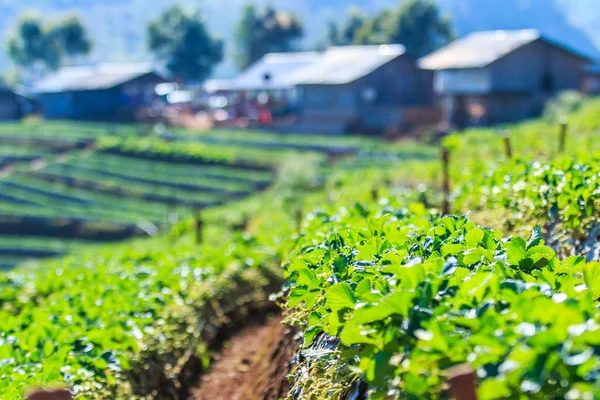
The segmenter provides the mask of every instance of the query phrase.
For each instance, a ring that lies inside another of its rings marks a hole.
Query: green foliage
[[[273,52],[288,52],[295,50],[295,41],[301,38],[303,34],[303,26],[301,22],[295,15],[281,11],[278,11],[271,7],[268,7],[263,10],[258,10],[254,5],[249,5],[244,9],[242,17],[236,28],[235,35],[238,53],[237,57],[238,65],[243,69],[260,59],[263,55]]]
[[[396,9],[386,9],[371,18],[365,16],[355,9],[351,9],[344,26],[339,33],[336,25],[330,25],[328,35],[330,43],[343,45],[354,44],[388,44],[392,43],[406,45],[407,53],[418,59],[446,44],[455,37],[450,19],[442,14],[436,3],[430,0],[406,0]]]
[[[278,279],[270,259],[272,253],[265,247],[256,247],[257,241],[252,238],[226,233],[215,235],[223,240],[220,246],[213,242],[199,254],[190,237],[174,245],[156,242],[135,250],[132,244],[118,251],[114,248],[104,254],[96,252],[92,257],[67,259],[38,271],[14,273],[0,277],[0,313],[3,323],[0,329],[0,373],[7,378],[0,380],[0,389],[3,399],[21,399],[24,388],[34,383],[47,385],[67,384],[75,390],[79,398],[136,398],[164,388],[160,387],[161,377],[179,362],[186,362],[185,355],[192,349],[198,349],[194,355],[206,360],[208,354],[206,348],[213,331],[223,324],[221,315],[242,311],[246,305],[240,299],[264,301],[263,290]],[[153,377],[149,380],[137,380],[141,375]],[[237,248],[233,253],[230,246]]]
[[[21,17],[16,29],[9,37],[7,41],[8,53],[15,63],[25,68],[36,68],[40,66],[50,69],[55,69],[61,66],[65,56],[72,57],[89,54],[92,45],[87,35],[86,28],[81,18],[74,14],[68,15],[57,21],[44,21],[38,14],[25,14]]]
[[[57,43],[53,40],[49,30],[44,24],[41,18],[38,15],[28,14],[21,17],[16,30],[9,37],[7,41],[8,54],[16,64],[25,67],[33,67],[41,65],[50,69],[55,69],[60,66],[61,50]]]
[[[562,118],[579,110],[585,104],[585,97],[580,92],[574,91],[569,91],[561,93],[556,99],[551,101],[547,104],[543,114],[544,119],[551,123],[559,123]]]
[[[328,24],[327,43],[334,46],[344,46],[354,44],[358,41],[359,33],[365,24],[369,21],[368,16],[363,13],[356,7],[350,7],[347,12],[346,20],[340,28],[336,23],[332,21]]]
[[[600,290],[596,277],[600,263],[586,264],[580,256],[560,261],[552,249],[543,245],[539,228],[526,240],[518,237],[502,238],[502,232],[479,228],[463,217],[437,217],[415,204],[407,209],[392,203],[384,207],[373,205],[319,212],[312,216],[286,267],[289,285],[291,320],[307,332],[305,346],[310,346],[316,332],[323,332],[341,339],[336,359],[310,376],[330,376],[332,368],[338,371],[331,386],[348,384],[358,377],[369,385],[368,397],[372,399],[419,398],[443,398],[449,396],[445,389],[446,371],[454,365],[467,362],[478,369],[481,380],[479,394],[481,398],[514,397],[542,398],[568,396],[580,390],[586,396],[598,396],[596,367],[600,360],[597,344],[600,317],[596,303]],[[306,368],[321,364],[304,361]],[[309,384],[300,378],[296,385]]]
[[[458,188],[455,194],[456,203],[459,208],[474,210],[504,208],[507,221],[513,225],[522,224],[525,220],[559,222],[563,233],[571,242],[579,242],[600,218],[600,204],[597,197],[600,187],[598,179],[600,175],[599,162],[598,158],[581,156],[577,158],[563,158],[547,163],[543,163],[521,159],[499,164],[487,173],[472,177]]]
[[[219,39],[213,37],[208,31],[200,10],[189,12],[179,5],[175,5],[165,11],[154,21],[148,25],[148,46],[158,60],[164,62],[169,71],[177,78],[187,81],[201,81],[205,79],[211,74],[213,67],[223,59],[223,42]]]
[[[84,21],[76,14],[72,14],[64,17],[53,25],[50,34],[63,50],[65,55],[71,57],[75,57],[79,55],[85,55],[89,54],[92,48],[92,44],[88,36]]]
[[[382,24],[387,24],[388,43],[399,43],[405,45],[408,54],[418,58],[428,54],[451,41],[454,37],[454,32],[450,20],[447,16],[443,16],[436,3],[431,0],[409,0],[403,1],[399,9],[395,12],[390,13],[387,21]]]

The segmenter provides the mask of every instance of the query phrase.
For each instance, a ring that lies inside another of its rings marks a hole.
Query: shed
[[[300,107],[303,119],[297,130],[335,134],[341,134],[349,131],[378,133],[390,129],[400,130],[429,117],[436,114],[433,109],[432,73],[418,68],[415,60],[406,54],[404,45],[383,45],[379,46],[354,46],[332,47],[322,54],[318,61],[300,70],[288,79],[298,87],[301,96]]]
[[[418,62],[424,70],[434,71],[434,90],[442,105],[446,121],[460,128],[469,125],[487,125],[497,123],[517,121],[539,115],[542,111],[546,101],[561,91],[579,89],[581,85],[584,69],[592,60],[573,49],[543,35],[537,30],[515,30],[513,31],[496,31],[476,32],[459,39],[423,58]]]
[[[52,74],[36,84],[33,92],[38,96],[44,117],[50,119],[98,120],[125,121],[134,120],[141,109],[148,106],[154,97],[154,89],[157,84],[165,82],[165,79],[147,64],[102,64],[91,67],[71,67],[63,68]]]
[[[587,94],[592,95],[596,95],[600,94],[600,64],[596,64],[588,66],[584,69],[584,73],[582,85],[582,91]]]
[[[235,90],[244,91],[288,90],[295,88],[295,82],[292,78],[295,73],[300,70],[317,62],[321,57],[320,53],[316,52],[296,52],[292,53],[268,53],[241,73],[237,78],[232,81],[230,87]]]
[[[22,109],[21,105],[20,96],[14,91],[7,87],[0,84],[0,121],[5,121],[18,119],[22,117]]]

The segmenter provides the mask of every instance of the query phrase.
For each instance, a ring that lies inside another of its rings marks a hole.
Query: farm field
[[[558,120],[538,120],[499,129],[476,129],[444,138],[442,144],[449,152],[447,175],[440,160],[440,147],[409,142],[389,143],[368,139],[287,137],[279,142],[274,134],[198,133],[175,132],[167,137],[125,126],[121,135],[64,134],[91,142],[44,158],[44,162],[14,162],[0,180],[0,225],[8,232],[28,221],[31,232],[47,232],[45,238],[26,232],[0,235],[0,266],[6,270],[33,256],[67,256],[38,264],[24,264],[0,275],[0,361],[0,390],[7,399],[20,398],[28,385],[67,385],[82,399],[129,398],[181,399],[210,363],[221,332],[235,327],[276,303],[283,309],[284,321],[298,331],[300,351],[291,373],[290,399],[367,399],[451,398],[451,367],[466,365],[475,372],[478,399],[551,398],[586,399],[600,397],[600,329],[599,162],[600,100],[592,99],[568,115],[568,134],[562,148]],[[14,134],[15,126],[0,128],[0,137]],[[68,126],[61,123],[48,130],[56,135]],[[504,136],[510,133],[510,158]],[[84,131],[106,131],[92,126]]]
[[[6,270],[31,259],[61,256],[81,246],[81,241],[90,244],[120,241],[135,237],[153,236],[168,230],[178,219],[198,213],[207,208],[238,201],[255,193],[266,190],[277,179],[278,167],[288,160],[303,159],[308,163],[318,165],[320,159],[338,155],[340,148],[345,155],[360,152],[362,146],[386,152],[384,144],[376,140],[340,137],[330,141],[320,137],[297,135],[280,136],[267,133],[251,133],[240,143],[240,133],[224,131],[201,134],[185,131],[173,135],[161,127],[59,122],[30,122],[21,124],[0,124],[0,242],[5,241],[1,264]],[[64,243],[60,251],[46,251],[45,246],[39,246],[46,240]],[[219,138],[218,142],[188,141],[187,136],[198,138]],[[31,239],[16,247],[9,246],[7,240]],[[276,144],[274,148],[261,146],[263,143]],[[316,140],[320,144],[305,147]]]

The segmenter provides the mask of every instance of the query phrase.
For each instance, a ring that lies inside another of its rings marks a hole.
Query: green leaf
[[[467,265],[473,265],[479,263],[485,255],[484,249],[480,248],[474,248],[463,253],[463,263]]]
[[[295,287],[290,293],[288,301],[288,305],[291,307],[295,307],[299,304],[305,299],[309,292],[305,287]]]
[[[476,247],[480,244],[484,237],[484,231],[478,228],[474,228],[467,233],[465,239],[467,245],[472,248]]]
[[[600,297],[600,263],[596,262],[592,262],[587,264],[584,268],[584,280],[587,286],[591,291],[596,299]]]
[[[465,250],[465,246],[461,244],[446,244],[442,246],[441,253],[443,257],[447,257],[449,255],[456,255]]]
[[[315,272],[308,268],[303,268],[298,271],[298,279],[296,284],[299,285],[310,285],[313,281],[317,279]]]
[[[396,292],[386,297],[377,306],[368,306],[360,308],[354,311],[352,318],[347,322],[350,324],[361,325],[378,321],[381,321],[392,315],[397,314],[404,316],[408,316],[409,310],[412,304],[413,294],[405,292]]]
[[[525,241],[521,238],[515,237],[506,245],[507,249],[507,259],[509,264],[518,266],[521,261],[526,257],[526,252],[527,245]]]
[[[541,259],[545,259],[549,261],[556,257],[555,251],[548,247],[539,245],[529,249],[526,254],[526,258],[527,257],[532,259],[534,263],[538,262]]]
[[[478,399],[483,400],[488,400],[505,399],[511,397],[511,392],[510,390],[504,381],[496,380],[492,378],[488,378],[483,381],[480,385],[478,391]]]
[[[542,242],[543,237],[541,229],[539,226],[535,226],[527,242],[527,249],[537,246]]]
[[[359,297],[365,293],[368,293],[371,289],[371,283],[368,279],[364,279],[360,281],[356,287],[355,292],[356,296]]]
[[[326,306],[334,311],[340,310],[346,308],[354,308],[356,303],[356,299],[349,284],[344,282],[333,285],[329,288],[326,294]]]

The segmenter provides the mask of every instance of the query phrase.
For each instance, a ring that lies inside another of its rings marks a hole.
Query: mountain
[[[600,0],[438,0],[441,8],[453,18],[458,35],[478,30],[530,28],[537,28],[548,35],[580,50],[600,57]],[[199,5],[196,0],[153,0],[151,5],[145,0],[0,0],[0,38],[4,39],[7,32],[15,26],[18,15],[27,10],[38,10],[45,16],[53,16],[70,11],[77,11],[84,17],[90,29],[95,45],[93,57],[93,61],[135,61],[148,60],[145,41],[145,28],[149,20],[154,19],[165,7],[178,2],[191,5]],[[324,33],[327,20],[342,20],[351,4],[372,15],[385,7],[395,7],[399,0],[303,0],[291,2],[287,0],[256,0],[257,5],[272,4],[279,8],[295,12],[305,21],[306,36],[303,42],[304,47],[314,46]],[[211,30],[227,41],[227,52],[230,60],[235,50],[231,35],[236,22],[240,16],[242,8],[250,0],[203,0],[201,5]],[[225,62],[218,70],[219,76],[231,76],[236,72],[232,62]],[[9,66],[6,54],[0,51],[0,70]]]

